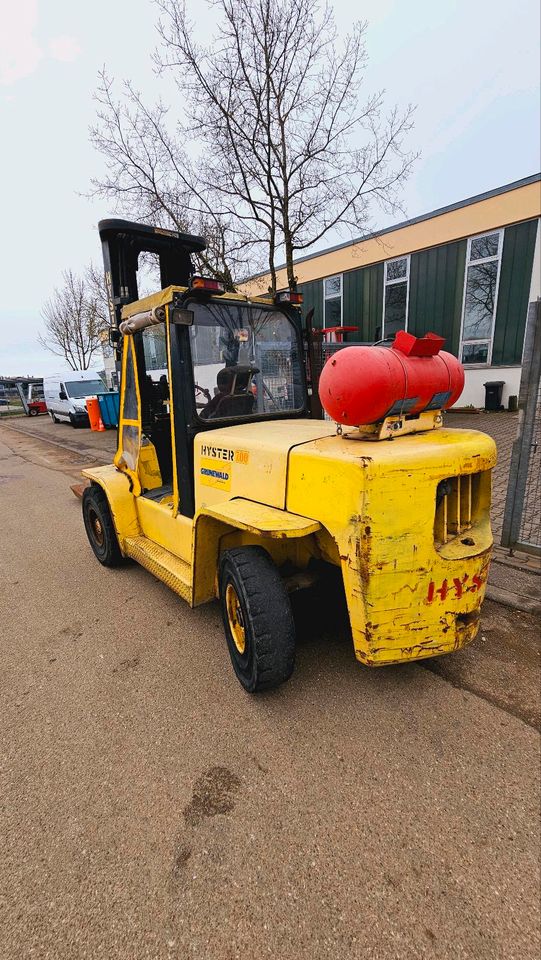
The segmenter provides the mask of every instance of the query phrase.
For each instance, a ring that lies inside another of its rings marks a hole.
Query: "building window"
[[[393,337],[398,330],[407,330],[410,256],[385,261],[384,270],[384,299],[383,338]]]
[[[323,280],[324,310],[324,328],[342,326],[342,275],[331,276]]]
[[[461,346],[461,361],[466,364],[490,364],[491,357],[500,270],[503,230],[468,239],[464,289]]]

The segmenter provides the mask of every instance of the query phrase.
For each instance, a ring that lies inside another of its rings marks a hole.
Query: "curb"
[[[536,575],[541,575],[541,558],[535,555],[518,551],[511,552],[509,548],[495,544],[493,548],[492,562],[506,566],[509,568]]]
[[[99,452],[87,448],[83,450],[79,448],[72,446],[65,442],[60,442],[28,430],[18,430],[17,426],[0,421],[0,426],[5,426],[22,436],[28,436],[43,443],[52,445],[75,454],[83,458],[96,460],[105,465],[111,462],[111,457],[103,457]]]
[[[508,607],[525,612],[541,615],[541,601],[530,596],[523,595],[519,595],[500,587],[497,587],[487,584],[485,595],[488,599]]]

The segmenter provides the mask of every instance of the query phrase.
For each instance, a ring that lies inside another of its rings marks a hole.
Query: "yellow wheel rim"
[[[230,630],[236,647],[241,656],[244,653],[246,645],[245,630],[242,611],[237,593],[233,585],[229,583],[226,589],[226,606]]]
[[[90,521],[91,525],[94,535],[96,541],[99,546],[103,546],[104,540],[104,536],[103,527],[100,519],[92,509],[90,512]]]

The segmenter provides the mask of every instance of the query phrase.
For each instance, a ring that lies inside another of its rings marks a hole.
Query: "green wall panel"
[[[432,330],[446,338],[446,349],[457,355],[459,351],[467,241],[463,240],[411,254],[408,318],[408,330],[418,336]],[[537,219],[509,227],[505,231],[499,287],[492,362],[496,364],[513,364],[521,361],[536,236]],[[343,273],[343,324],[357,327],[359,333],[347,335],[349,341],[373,341],[380,336],[383,308],[383,283],[384,267],[383,262]],[[298,286],[304,297],[303,313],[314,307],[314,325],[321,328],[323,321],[323,280],[316,280]]]
[[[521,364],[524,335],[528,305],[537,227],[537,219],[505,228],[496,313],[492,361],[494,365]]]
[[[419,336],[429,331],[437,333],[446,338],[446,349],[457,355],[459,350],[466,246],[466,241],[460,241],[412,254],[410,261],[410,280],[408,322],[408,331]]]
[[[322,328],[323,306],[323,280],[316,280],[307,283],[299,284],[298,289],[303,295],[303,304],[302,313],[305,318],[310,309],[314,308],[314,312],[313,327]]]
[[[357,326],[359,334],[349,334],[347,340],[374,341],[381,327],[383,307],[383,262],[371,266],[347,272],[343,276],[343,325]]]

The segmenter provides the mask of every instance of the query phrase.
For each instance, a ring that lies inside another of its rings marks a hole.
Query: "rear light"
[[[303,295],[298,292],[290,290],[286,290],[275,293],[275,304],[288,303],[295,305],[300,305],[303,301]]]
[[[215,279],[195,275],[191,277],[189,287],[190,291],[197,292],[201,292],[219,294],[225,294],[225,286],[222,282]]]

